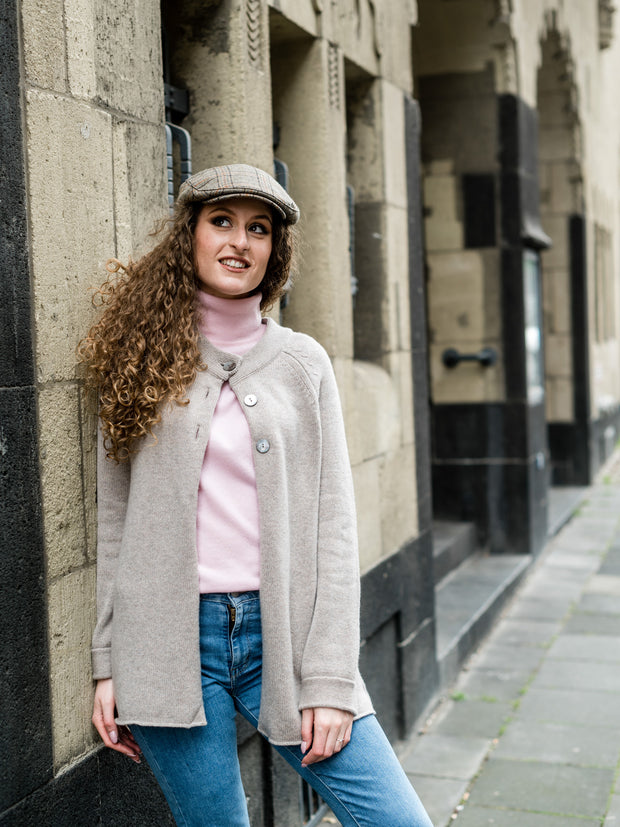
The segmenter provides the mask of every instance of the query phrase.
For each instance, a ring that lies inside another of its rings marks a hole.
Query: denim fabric
[[[200,595],[200,635],[203,697],[208,723],[206,727],[180,728],[131,726],[132,730],[167,799],[177,824],[189,827],[250,827],[237,754],[235,716],[238,711],[253,725],[257,726],[261,688],[261,630],[259,592]],[[374,715],[369,715],[354,722],[351,741],[342,751],[328,759],[305,768],[301,767],[302,753],[298,746],[274,747],[285,759],[327,802],[344,827],[433,827]],[[235,609],[235,620],[231,621],[231,609]]]

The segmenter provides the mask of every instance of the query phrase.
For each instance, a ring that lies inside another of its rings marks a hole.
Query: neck
[[[260,312],[261,293],[242,298],[233,299],[216,297],[198,289],[197,294],[197,319],[200,332],[217,348],[240,355],[248,351],[260,338],[264,329]]]

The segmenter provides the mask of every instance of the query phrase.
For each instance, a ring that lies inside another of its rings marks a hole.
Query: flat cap
[[[194,201],[213,202],[236,197],[247,197],[259,199],[273,207],[280,213],[286,223],[293,224],[298,221],[300,214],[299,208],[283,187],[270,175],[262,170],[246,164],[231,164],[207,169],[194,174],[182,183],[179,190],[178,203],[185,203]]]

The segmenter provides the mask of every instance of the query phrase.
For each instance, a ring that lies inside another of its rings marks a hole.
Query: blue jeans
[[[190,729],[133,725],[131,729],[163,791],[178,825],[193,827],[245,827],[250,825],[237,754],[235,715],[238,711],[256,728],[260,706],[262,650],[259,592],[200,595],[200,637],[203,698],[208,725]],[[373,714],[354,721],[350,744],[332,757],[306,767],[301,766],[302,754],[299,746],[274,746],[284,758],[327,802],[344,827],[432,827],[431,822]]]

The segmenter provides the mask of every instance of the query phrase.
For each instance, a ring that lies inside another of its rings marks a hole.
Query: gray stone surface
[[[493,738],[497,736],[502,728],[510,718],[512,713],[512,706],[504,702],[490,702],[479,700],[464,700],[456,702],[452,700],[445,705],[440,718],[433,727],[434,731],[443,734]]]
[[[512,809],[528,809],[536,812],[577,817],[602,818],[606,812],[607,802],[614,775],[612,770],[530,762],[524,762],[493,759],[486,764],[480,777],[475,783],[469,799],[473,804]]]
[[[422,737],[417,740],[413,748],[401,761],[406,773],[414,775],[433,775],[439,777],[468,780],[476,773],[492,744],[492,739],[478,737],[445,735],[438,733],[433,733]]]
[[[503,620],[489,638],[489,642],[497,646],[520,646],[539,647],[550,642],[555,635],[560,631],[561,625],[560,621],[546,621],[508,618]]]
[[[558,816],[539,814],[513,810],[508,811],[472,806],[466,806],[454,824],[458,827],[495,827],[600,827],[600,821],[592,819],[567,820],[566,816]]]
[[[520,706],[519,713],[521,717],[531,720],[565,722],[594,727],[604,727],[620,728],[620,694],[605,692],[568,689],[564,690],[550,689],[530,689],[524,697]]]
[[[511,702],[517,697],[526,685],[528,678],[524,676],[522,672],[513,672],[509,670],[482,670],[472,669],[462,673],[455,687],[455,693],[462,693],[470,700],[478,699],[482,700],[491,699]]]
[[[553,595],[555,594],[528,597],[520,594],[518,600],[513,601],[506,613],[506,617],[517,619],[524,619],[544,621],[561,620],[566,617],[574,603],[573,596],[565,597]]]
[[[620,665],[615,663],[586,662],[575,660],[547,660],[541,667],[532,684],[532,688],[561,688],[570,687],[576,690],[595,690],[620,693]]]
[[[497,646],[490,643],[485,646],[472,658],[471,665],[474,669],[496,671],[500,669],[509,669],[516,674],[521,674],[525,677],[530,675],[539,665],[544,654],[543,650],[535,648],[504,646]]]
[[[578,611],[587,612],[594,614],[611,614],[620,615],[620,600],[614,595],[588,593],[583,595],[578,605]]]
[[[565,627],[565,632],[569,634],[602,635],[610,635],[616,637],[620,637],[620,615],[595,615],[579,613],[572,616],[568,621]]]
[[[551,647],[548,653],[548,658],[575,659],[587,661],[620,662],[620,638],[615,639],[608,636],[580,635],[561,635]]]
[[[564,764],[614,768],[618,760],[620,749],[620,729],[594,729],[559,723],[521,720],[515,720],[507,728],[493,754],[493,758],[502,758]]]
[[[439,778],[409,774],[408,776],[425,807],[434,827],[442,827],[450,822],[452,813],[463,797],[469,782],[460,780]]]
[[[620,795],[613,795],[611,798],[608,810],[604,824],[604,827],[618,827],[620,824]]]

